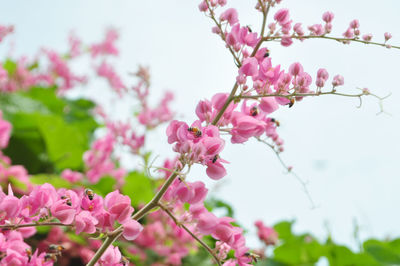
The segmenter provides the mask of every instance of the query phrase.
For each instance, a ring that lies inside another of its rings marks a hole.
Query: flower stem
[[[199,243],[211,254],[214,259],[216,263],[220,266],[222,264],[221,263],[218,258],[214,251],[202,240],[195,235],[191,230],[182,223],[178,221],[178,220],[170,210],[165,206],[161,203],[158,203],[158,206],[165,212],[166,212],[175,223],[178,226],[182,228],[188,233]]]

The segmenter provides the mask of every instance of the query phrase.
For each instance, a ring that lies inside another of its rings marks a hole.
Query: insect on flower
[[[275,124],[278,128],[280,126],[280,122],[274,118],[271,118],[271,122],[275,123]]]
[[[257,264],[259,257],[260,259],[260,256],[254,253],[250,252],[246,252],[245,255],[246,256],[252,259],[252,261],[256,262]]]
[[[196,127],[190,127],[189,126],[188,131],[193,133],[195,137],[201,137],[202,135],[202,134],[201,130]]]
[[[88,200],[93,200],[94,196],[94,194],[93,190],[89,189],[86,189],[85,191],[85,195],[90,199]]]
[[[259,108],[257,106],[253,106],[250,110],[250,115],[253,116],[257,116],[259,113]]]
[[[219,155],[218,154],[214,156],[212,160],[212,163],[214,163],[219,159]]]

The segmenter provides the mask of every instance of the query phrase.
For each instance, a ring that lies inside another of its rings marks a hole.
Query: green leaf
[[[88,185],[88,187],[92,189],[95,193],[100,195],[104,197],[107,194],[111,192],[112,192],[116,182],[115,178],[107,176],[100,179],[99,182],[94,185]]]
[[[70,240],[81,245],[86,246],[87,244],[86,240],[80,235],[77,235],[73,232],[68,232],[66,233]]]
[[[132,204],[136,206],[140,203],[146,203],[151,200],[154,194],[152,187],[152,183],[149,177],[142,173],[136,172],[131,172],[125,179],[125,183],[122,189],[122,193],[129,196],[131,198]]]
[[[225,211],[224,217],[225,216],[234,217],[234,211],[232,207],[226,202],[218,199],[213,198],[209,200],[207,200],[207,207],[210,211],[216,209],[224,209]]]
[[[9,145],[4,151],[6,155],[10,157],[14,163],[24,165],[30,173],[49,173],[67,168],[71,168],[75,170],[82,170],[83,165],[82,158],[83,152],[89,149],[89,142],[94,131],[98,126],[91,113],[91,109],[95,106],[93,102],[84,99],[70,100],[59,98],[56,94],[56,87],[46,88],[35,87],[27,91],[6,94],[0,92],[0,106],[6,119],[12,123],[13,129]]]
[[[79,127],[66,124],[64,120],[57,116],[48,116],[40,116],[40,123],[38,120],[38,125],[40,132],[44,139],[46,146],[46,150],[50,160],[54,163],[57,168],[63,169],[66,168],[79,169],[83,166],[82,158],[83,154],[88,148],[88,138],[82,134]]]
[[[350,249],[344,246],[334,245],[329,245],[327,253],[327,257],[330,265],[341,266],[379,266],[383,265],[379,263],[370,256],[366,254],[357,254],[353,253]]]
[[[274,249],[274,258],[277,262],[286,263],[290,265],[302,265],[313,264],[317,262],[325,253],[324,247],[320,245],[317,241],[313,240],[309,242],[305,239],[299,238],[299,239],[284,244]]]
[[[27,190],[27,185],[18,179],[14,177],[9,177],[8,180],[12,183],[10,184],[14,185],[12,186],[17,188],[24,191]]]
[[[372,240],[365,241],[363,245],[365,252],[369,254],[373,257],[378,261],[382,263],[389,264],[395,264],[399,265],[400,263],[400,255],[396,249],[392,247],[389,243],[377,240],[376,240],[370,239]]]
[[[17,63],[9,59],[7,59],[3,64],[3,68],[7,71],[9,75],[13,75],[15,72],[17,68]]]
[[[34,184],[41,184],[48,183],[52,185],[56,188],[65,188],[69,189],[72,188],[70,183],[66,180],[57,175],[49,175],[43,174],[39,174],[37,175],[33,175],[30,177],[30,181]]]
[[[295,221],[283,221],[274,225],[274,230],[278,233],[279,239],[287,241],[293,238],[294,237],[292,231],[292,226],[294,222]]]

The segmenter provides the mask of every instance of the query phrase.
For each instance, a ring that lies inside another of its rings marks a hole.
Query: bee
[[[218,154],[214,156],[212,160],[212,163],[214,163],[219,159],[219,155]]]
[[[246,252],[245,255],[245,256],[250,257],[253,261],[257,263],[259,258],[260,258],[260,256],[254,253],[250,252]]]
[[[250,26],[246,25],[248,26],[246,26],[249,32],[252,33],[252,28],[251,30]]]
[[[69,197],[66,201],[66,203],[68,206],[72,206],[71,198],[70,200]]]
[[[275,123],[275,124],[278,128],[280,126],[280,122],[274,118],[271,118],[271,122]]]
[[[88,200],[93,200],[94,196],[94,194],[93,190],[89,189],[86,189],[85,191],[85,195],[90,199]]]
[[[120,261],[122,265],[125,265],[123,266],[128,265],[129,265],[129,261],[126,257],[122,256],[121,261]]]
[[[57,262],[57,255],[54,253],[46,253],[45,257],[45,261],[50,261]]]
[[[264,55],[264,58],[269,57],[270,53],[268,49],[267,49]]]
[[[62,198],[60,199],[67,199],[68,197],[64,195],[60,197]]]
[[[289,105],[288,103],[289,107],[290,108],[294,105],[295,101],[295,99],[293,98],[291,98],[290,101]]]
[[[201,137],[202,135],[202,134],[201,130],[196,127],[190,127],[189,126],[188,131],[193,133],[195,136],[196,137]]]
[[[61,245],[58,245],[52,244],[50,245],[49,246],[49,251],[52,253],[58,253],[62,252],[65,248]]]
[[[28,256],[28,261],[32,260],[31,259],[32,253],[32,249],[30,248],[28,248],[24,251],[26,251],[26,255]]]
[[[255,106],[251,108],[250,111],[250,115],[253,116],[257,116],[259,114],[259,110],[257,106]]]

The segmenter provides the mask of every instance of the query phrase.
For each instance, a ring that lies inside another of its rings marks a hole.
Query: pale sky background
[[[286,175],[275,155],[266,147],[252,140],[244,145],[227,145],[221,156],[232,163],[228,167],[228,176],[218,182],[207,179],[204,169],[199,167],[190,173],[190,180],[205,180],[209,188],[219,183],[223,184],[217,191],[218,197],[232,203],[236,211],[236,217],[249,231],[248,241],[254,248],[258,245],[253,224],[256,219],[261,219],[268,225],[283,219],[297,219],[295,230],[299,232],[308,231],[323,239],[327,234],[325,222],[327,222],[335,240],[354,246],[353,231],[355,218],[361,228],[361,238],[372,237],[400,236],[399,194],[400,124],[400,51],[358,44],[345,45],[325,40],[311,40],[285,48],[269,43],[273,63],[287,67],[298,60],[314,78],[318,68],[325,67],[332,77],[338,73],[345,77],[345,91],[354,92],[356,87],[367,87],[378,95],[393,94],[384,103],[385,110],[392,115],[375,115],[380,110],[375,98],[365,98],[361,109],[356,108],[359,100],[332,96],[305,99],[290,109],[282,108],[274,116],[282,123],[279,132],[284,141],[286,150],[281,156],[302,178],[309,181],[309,191],[318,208],[313,210],[300,184],[291,175]],[[198,1],[171,0],[139,1],[106,0],[32,1],[2,1],[0,12],[0,24],[15,24],[16,32],[11,39],[16,43],[15,53],[32,55],[43,45],[65,51],[68,32],[72,29],[87,42],[101,40],[105,27],[113,25],[121,31],[121,38],[118,43],[121,50],[120,58],[115,61],[120,72],[134,71],[139,63],[151,67],[154,101],[167,88],[177,95],[172,108],[180,114],[179,118],[190,123],[195,119],[194,109],[200,99],[209,98],[216,92],[230,92],[236,73],[230,54],[216,35],[211,33],[212,22],[197,10]],[[334,12],[333,33],[337,36],[343,34],[352,18],[360,19],[362,33],[373,33],[376,40],[382,41],[384,31],[393,33],[392,43],[400,45],[400,0],[373,1],[369,0],[308,0],[304,1],[284,0],[280,7],[290,7],[292,20],[308,25],[321,22],[322,12],[329,10]],[[261,21],[260,14],[253,9],[257,1],[229,0],[228,7],[237,7],[242,24],[258,29]],[[152,133],[149,145],[162,158],[173,155],[164,132]],[[88,94],[97,93],[107,85],[101,81],[97,86],[86,89]],[[0,48],[0,54],[4,55],[9,50],[4,43]],[[124,109],[126,105],[118,103],[116,113]],[[84,71],[88,66],[78,64],[76,68]],[[125,159],[124,164],[131,165],[132,161]]]

